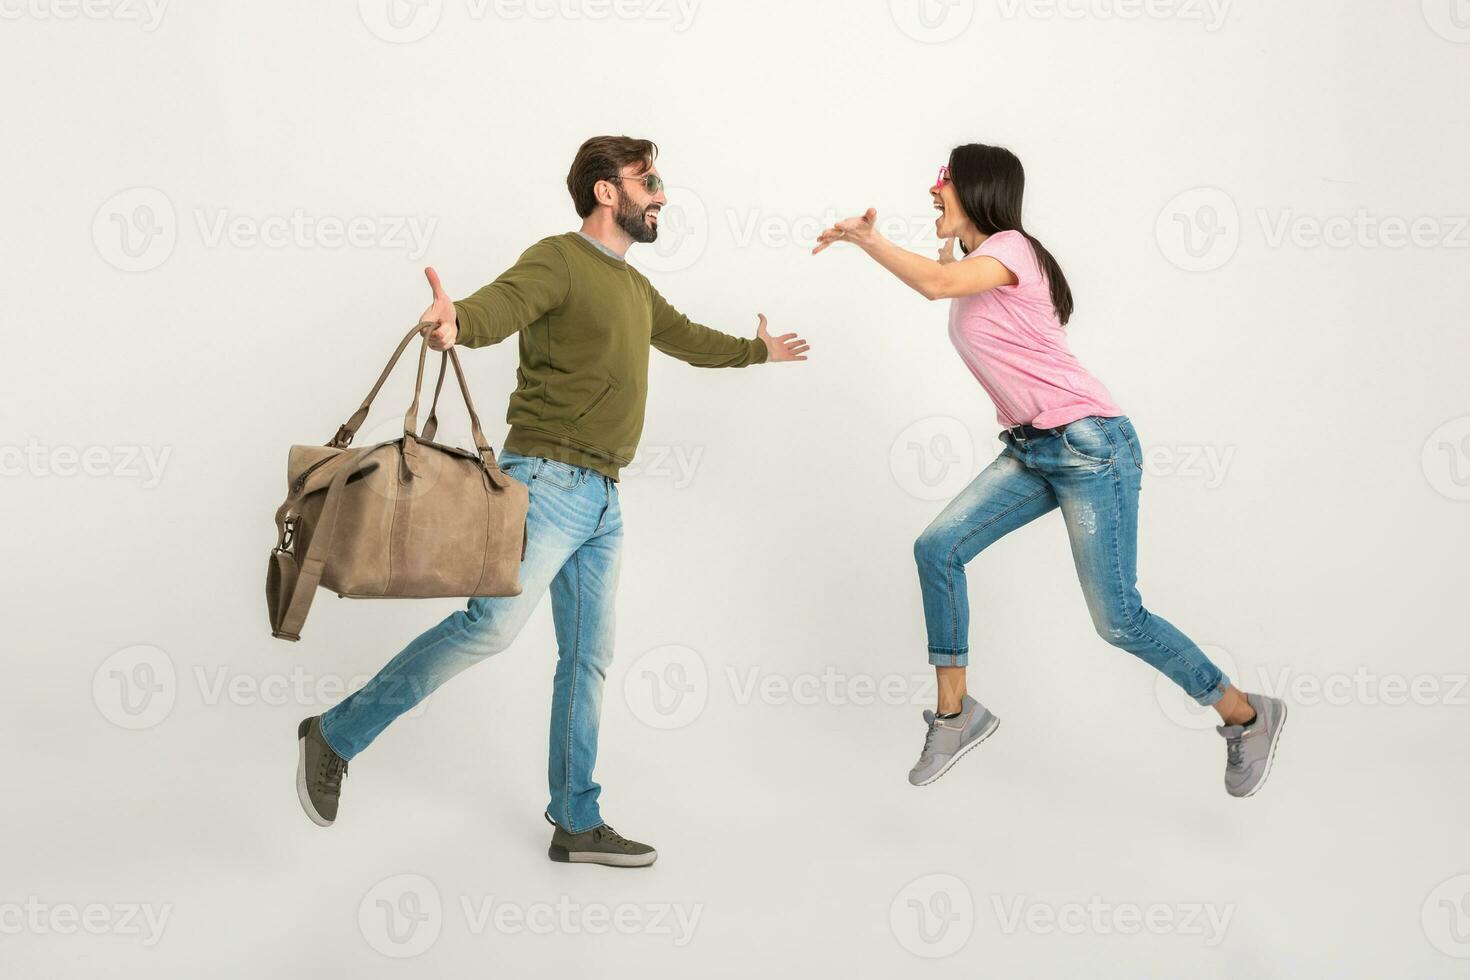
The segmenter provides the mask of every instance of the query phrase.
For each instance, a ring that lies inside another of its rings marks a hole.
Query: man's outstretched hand
[[[420,322],[436,324],[428,333],[430,348],[437,351],[444,351],[453,347],[457,341],[457,317],[453,303],[443,289],[437,274],[431,266],[424,270],[432,291],[432,303],[420,318]]]
[[[758,314],[759,320],[757,337],[764,342],[769,354],[768,362],[789,361],[807,361],[805,354],[810,345],[792,332],[774,338],[767,330],[767,318],[762,314]]]

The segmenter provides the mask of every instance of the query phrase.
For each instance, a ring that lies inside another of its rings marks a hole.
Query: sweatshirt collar
[[[577,237],[584,241],[609,258],[621,264],[626,262],[625,258],[618,255],[601,242],[583,232],[579,229],[575,233]]]

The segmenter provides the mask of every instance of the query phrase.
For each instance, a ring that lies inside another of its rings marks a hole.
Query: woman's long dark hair
[[[967,144],[954,148],[949,159],[950,176],[956,193],[967,216],[983,234],[989,235],[1000,231],[1013,230],[1022,234],[1032,245],[1039,265],[1048,283],[1051,297],[1059,321],[1065,326],[1073,311],[1073,297],[1069,286],[1057,261],[1043,245],[1025,229],[1022,223],[1022,203],[1025,179],[1022,164],[1016,156],[1005,148],[981,144]]]

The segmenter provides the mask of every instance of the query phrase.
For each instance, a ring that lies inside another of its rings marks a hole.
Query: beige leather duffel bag
[[[372,402],[405,349],[427,326],[420,323],[407,333],[362,404],[326,446],[293,445],[288,456],[288,496],[275,515],[279,540],[270,557],[265,591],[273,637],[297,641],[319,583],[343,596],[414,598],[519,595],[519,567],[525,551],[525,522],[529,501],[528,488],[502,471],[483,433],[459,362],[452,348],[443,355],[432,408],[421,433],[415,434],[428,342],[421,344],[413,402],[406,412],[402,437],[366,448],[348,449],[353,437],[366,418]],[[477,453],[435,443],[437,401],[449,364],[453,369],[468,409]]]

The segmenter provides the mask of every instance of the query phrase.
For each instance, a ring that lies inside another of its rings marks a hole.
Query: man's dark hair
[[[578,150],[567,176],[567,185],[579,217],[586,218],[595,211],[597,202],[594,193],[595,183],[617,177],[624,166],[635,163],[643,164],[640,174],[651,168],[658,152],[656,144],[651,141],[621,136],[598,136],[586,140]]]

